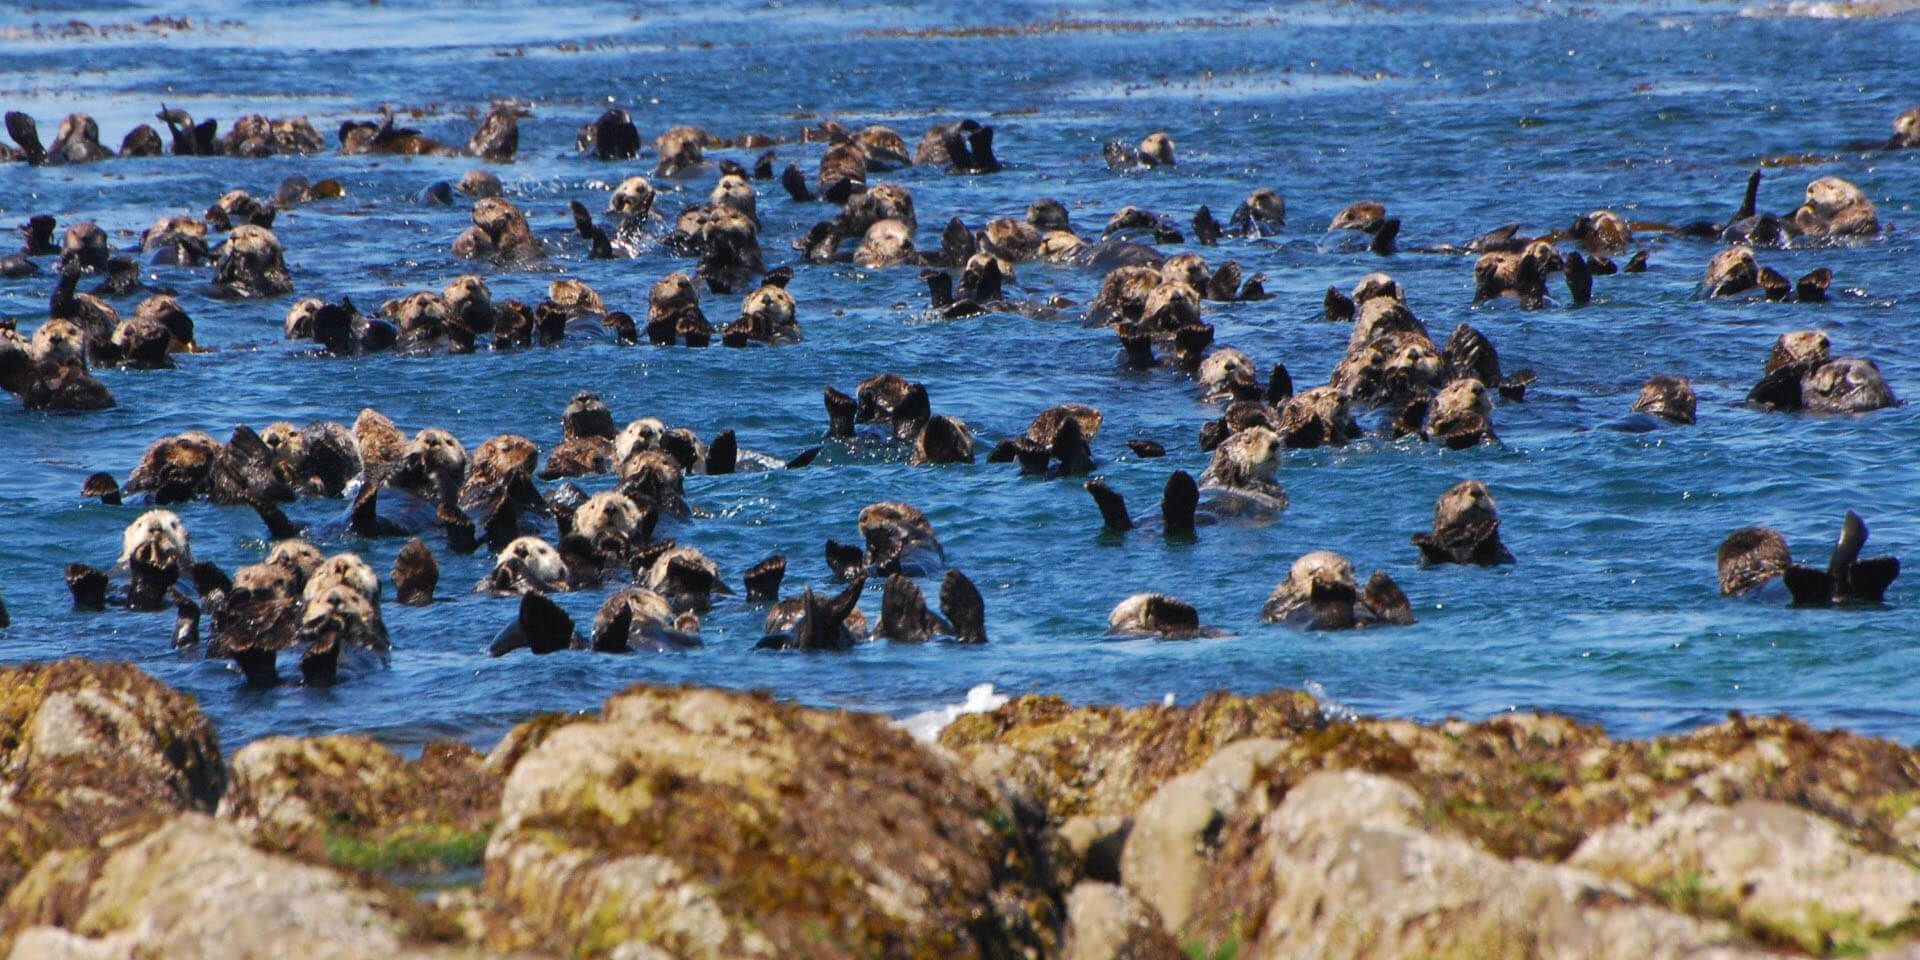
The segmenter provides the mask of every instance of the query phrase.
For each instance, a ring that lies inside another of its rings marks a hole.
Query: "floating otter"
[[[1357,588],[1352,564],[1345,558],[1333,552],[1319,551],[1303,555],[1292,564],[1288,574],[1264,603],[1260,617],[1267,622],[1292,624],[1318,630],[1332,630],[1385,625],[1407,625],[1415,622],[1404,594],[1384,571],[1374,571],[1363,589]]]
[[[1450,449],[1462,449],[1497,440],[1491,426],[1491,402],[1484,385],[1474,379],[1458,379],[1449,383],[1428,403],[1421,432],[1425,437]],[[1409,415],[1403,412],[1402,423]]]
[[[581,391],[574,396],[562,414],[563,441],[549,451],[545,465],[538,474],[539,479],[546,480],[608,473],[612,466],[613,441],[617,434],[611,412],[598,395],[587,391]]]
[[[396,602],[409,606],[423,606],[431,603],[440,575],[438,564],[431,551],[419,537],[413,537],[397,554],[390,572],[390,579],[395,586]]]
[[[947,637],[958,643],[985,643],[984,608],[979,592],[972,582],[957,569],[949,569],[943,577],[940,595],[941,616],[936,616],[927,610],[924,593],[906,576],[896,573],[888,577],[883,594],[881,618],[874,635],[896,642],[921,643],[937,637]]]
[[[1815,331],[1797,331],[1780,336],[1772,351],[1763,377],[1748,394],[1746,402],[1782,412],[1859,413],[1894,406],[1899,403],[1872,360],[1853,357],[1830,358],[1827,336]]]
[[[743,299],[739,317],[722,330],[722,343],[728,346],[743,346],[750,343],[777,345],[797,343],[802,339],[801,329],[795,318],[795,300],[784,288],[785,276],[768,275],[770,281]]]
[[[1275,479],[1280,462],[1282,444],[1278,435],[1265,427],[1255,427],[1235,434],[1220,444],[1213,452],[1211,461],[1199,479],[1199,487],[1206,496],[1205,509],[1216,516],[1259,522],[1270,520],[1287,508],[1287,496]]]
[[[1383,255],[1393,253],[1400,226],[1400,219],[1388,217],[1386,207],[1377,201],[1366,200],[1356,202],[1343,209],[1329,223],[1327,232],[1348,231],[1359,233],[1368,237],[1367,248],[1372,252]]]
[[[324,139],[305,117],[270,119],[260,115],[245,115],[236,120],[221,141],[220,148],[227,156],[257,158],[279,155],[307,155],[319,153],[326,148]]]
[[[1103,418],[1099,410],[1083,404],[1059,404],[1044,410],[1036,416],[1022,436],[1001,441],[990,453],[987,459],[989,463],[1018,462],[1023,473],[1042,475],[1074,475],[1088,473],[1095,465],[1090,448],[1091,439],[1098,434]]]
[[[1174,142],[1165,132],[1155,132],[1144,137],[1136,147],[1128,147],[1124,142],[1116,140],[1108,141],[1103,148],[1103,155],[1110,169],[1121,170],[1136,167],[1149,168],[1174,165]]]
[[[690,547],[674,547],[660,553],[637,578],[639,584],[665,597],[676,612],[689,611],[703,615],[712,608],[712,594],[732,595],[732,591],[721,579],[717,566],[698,549]]]
[[[1285,198],[1272,188],[1255,188],[1234,210],[1226,226],[1226,231],[1236,236],[1249,237],[1260,237],[1271,236],[1285,227],[1286,209]]]
[[[1113,608],[1108,617],[1108,631],[1110,635],[1155,635],[1162,639],[1182,640],[1214,635],[1218,632],[1201,625],[1197,612],[1193,606],[1176,598],[1161,593],[1150,592],[1134,594],[1123,600]]]
[[[1784,537],[1777,531],[1756,526],[1736,530],[1723,541],[1715,553],[1721,594],[1738,597],[1755,591],[1777,578],[1784,582],[1795,606],[1828,606],[1847,603],[1878,604],[1884,602],[1885,591],[1900,573],[1899,561],[1895,557],[1858,558],[1869,532],[1857,514],[1849,510],[1825,571],[1793,564]]]
[[[1655,375],[1645,384],[1631,407],[1631,412],[1650,416],[1670,424],[1691,425],[1695,423],[1696,399],[1689,381],[1683,377],[1667,375]]]
[[[1198,514],[1199,494],[1198,487],[1191,475],[1184,471],[1175,471],[1164,484],[1158,517],[1130,517],[1123,497],[1098,478],[1083,484],[1100,509],[1106,530],[1117,533],[1122,533],[1158,525],[1165,536],[1172,538],[1192,538],[1197,524],[1218,522],[1213,514]]]
[[[702,150],[712,138],[701,128],[689,126],[677,126],[665,130],[654,139],[653,148],[659,158],[653,175],[657,177],[679,177],[689,175],[706,164]]]
[[[466,152],[488,161],[497,163],[511,161],[519,146],[518,115],[514,107],[505,103],[494,103],[466,144]]]
[[[52,144],[47,148],[45,162],[50,165],[91,163],[111,158],[114,154],[101,144],[98,125],[90,115],[76,112],[65,117],[58,128]]]
[[[686,612],[676,614],[665,599],[653,591],[642,588],[628,588],[615,593],[606,600],[594,617],[588,644],[589,650],[610,653],[668,652],[696,649],[704,646],[698,635],[698,617]]]
[[[215,287],[222,295],[240,298],[265,298],[279,296],[291,292],[293,285],[279,240],[266,227],[245,224],[234,227],[220,247],[215,269]]]
[[[808,587],[802,596],[784,600],[769,610],[765,622],[765,635],[756,645],[756,649],[791,649],[807,651],[845,651],[866,637],[866,621],[856,607],[868,577],[863,573],[852,578],[852,583],[836,596],[821,596]]]
[[[1548,240],[1535,240],[1519,253],[1485,253],[1476,261],[1474,270],[1475,292],[1473,301],[1475,305],[1506,296],[1515,297],[1525,309],[1534,309],[1547,304],[1546,278],[1549,274],[1567,269],[1570,262],[1562,257]],[[1575,300],[1585,299],[1576,292]]]
[[[504,594],[565,592],[572,588],[567,569],[559,551],[551,544],[535,536],[524,536],[511,541],[497,556],[492,570],[476,589]]]
[[[931,524],[923,512],[907,504],[898,502],[879,502],[862,509],[857,523],[865,542],[865,550],[829,540],[826,546],[828,565],[841,580],[850,580],[864,572],[882,576],[897,573],[916,578],[929,577],[945,568],[947,559]]]
[[[1871,236],[1879,234],[1881,229],[1874,205],[1855,184],[1837,177],[1824,177],[1812,181],[1806,186],[1804,203],[1789,215],[1787,224],[1801,235],[1815,237]]]
[[[1791,284],[1778,272],[1759,264],[1751,246],[1739,245],[1721,251],[1710,260],[1701,289],[1704,296],[1710,299],[1759,292],[1768,300],[1816,302],[1824,300],[1833,275],[1827,268],[1818,268]]]
[[[486,259],[505,264],[521,263],[536,259],[542,255],[540,243],[532,234],[524,214],[510,203],[500,197],[483,197],[475,201],[471,214],[472,226],[455,239],[452,250],[453,255],[464,259]]]
[[[1514,563],[1514,558],[1500,539],[1498,530],[1500,522],[1495,501],[1482,482],[1471,480],[1459,483],[1442,494],[1435,503],[1432,532],[1412,535],[1411,542],[1420,549],[1422,561],[1429,564],[1451,563],[1490,566]]]

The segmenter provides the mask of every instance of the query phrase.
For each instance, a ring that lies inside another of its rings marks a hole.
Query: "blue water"
[[[1270,527],[1204,529],[1197,545],[1107,537],[1080,482],[1024,479],[1009,465],[909,467],[903,458],[834,450],[805,471],[688,478],[688,498],[709,513],[674,534],[711,554],[729,579],[775,550],[790,557],[788,591],[828,581],[822,541],[855,539],[858,509],[883,498],[918,504],[988,603],[988,647],[866,645],[845,656],[754,653],[762,612],[725,603],[704,622],[705,649],[680,656],[484,656],[515,602],[466,592],[490,561],[444,553],[440,602],[420,610],[388,604],[392,668],[330,689],[248,689],[226,665],[167,648],[172,614],[73,613],[60,574],[69,560],[108,565],[138,508],[81,502],[80,479],[98,469],[124,479],[150,440],[179,431],[386,413],[406,431],[443,425],[472,447],[502,431],[557,444],[560,411],[576,389],[599,391],[620,421],[649,415],[783,456],[819,442],[822,391],[888,369],[927,383],[935,411],[965,418],[985,448],[1057,401],[1103,409],[1099,473],[1146,511],[1170,469],[1201,470],[1196,430],[1218,413],[1178,374],[1122,372],[1109,331],[1008,315],[929,323],[917,270],[800,265],[792,285],[806,342],[777,350],[617,348],[603,343],[460,357],[319,359],[280,339],[286,300],[224,303],[201,295],[210,273],[149,267],[150,281],[178,287],[208,352],[165,372],[100,372],[120,406],[90,415],[0,410],[0,590],[14,617],[0,659],[126,658],[199,698],[229,748],[264,734],[366,731],[402,746],[445,735],[485,743],[533,712],[589,709],[633,681],[763,687],[797,701],[905,714],[958,700],[974,684],[1123,704],[1309,684],[1359,711],[1432,720],[1539,706],[1637,736],[1692,727],[1739,708],[1920,741],[1916,577],[1896,582],[1883,609],[1808,611],[1717,597],[1712,552],[1727,531],[1755,522],[1782,529],[1802,560],[1821,564],[1845,508],[1867,518],[1874,551],[1920,556],[1920,406],[1828,419],[1761,413],[1738,405],[1778,333],[1818,327],[1840,353],[1872,356],[1898,394],[1920,395],[1913,202],[1920,197],[1920,153],[1846,152],[1846,143],[1881,139],[1914,93],[1915,16],[1825,19],[1835,8],[1702,3],[1310,3],[1218,14],[1227,23],[1179,24],[1185,5],[972,3],[956,16],[966,26],[1121,19],[1127,28],[932,38],[892,35],[953,22],[945,4],[816,5],[719,1],[665,12],[610,1],[153,4],[66,1],[0,10],[0,103],[36,114],[47,139],[67,111],[92,112],[110,146],[165,101],[201,117],[306,114],[323,133],[392,103],[427,133],[458,144],[491,97],[528,101],[518,161],[495,169],[553,254],[527,270],[481,268],[496,297],[538,301],[553,276],[576,275],[637,316],[654,279],[692,264],[665,256],[591,263],[568,231],[567,199],[600,209],[611,186],[653,162],[599,164],[572,151],[574,129],[613,102],[631,109],[646,139],[675,123],[791,137],[821,116],[891,125],[913,143],[930,123],[970,115],[995,123],[1006,173],[968,178],[916,167],[880,177],[912,188],[926,248],[950,215],[977,226],[1047,195],[1065,202],[1084,235],[1127,202],[1186,219],[1203,202],[1223,216],[1256,185],[1284,193],[1290,220],[1282,236],[1194,250],[1266,274],[1273,301],[1206,305],[1220,342],[1318,383],[1342,354],[1348,330],[1318,322],[1322,290],[1388,269],[1436,337],[1469,320],[1494,340],[1506,367],[1540,372],[1525,402],[1496,408],[1500,445],[1461,451],[1370,439],[1345,449],[1289,452],[1280,474],[1293,506]],[[1838,158],[1767,171],[1761,207],[1786,212],[1815,176],[1845,176],[1867,191],[1891,232],[1865,245],[1762,253],[1788,277],[1831,266],[1835,295],[1827,305],[1703,302],[1692,297],[1715,245],[1649,236],[1650,272],[1599,278],[1587,309],[1470,308],[1472,262],[1452,255],[1339,253],[1320,243],[1323,224],[1350,201],[1378,198],[1404,221],[1403,245],[1460,241],[1511,220],[1541,232],[1603,205],[1644,221],[1726,217],[1759,157],[1806,153]],[[173,157],[64,168],[0,167],[0,218],[97,219],[124,248],[162,213],[197,213],[233,186],[267,197],[287,174],[340,179],[346,199],[283,210],[276,224],[301,295],[376,304],[476,268],[448,254],[465,210],[416,204],[419,189],[476,161],[322,156],[265,160]],[[1400,582],[1421,622],[1403,629],[1320,635],[1260,624],[1259,604],[1300,553],[1331,548]],[[1421,569],[1407,535],[1427,528],[1435,495],[1468,477],[1492,488],[1516,566]],[[1182,596],[1227,637],[1178,643],[1104,637],[1108,608],[1144,588]],[[235,570],[265,551],[251,511],[199,503],[180,506],[197,557]],[[1700,397],[1699,425],[1637,435],[1607,430],[1653,373],[1688,375]],[[788,242],[830,211],[757,183],[769,264],[791,260]],[[1111,174],[1099,145],[1160,129],[1178,142],[1177,168]],[[1098,274],[1031,264],[1018,268],[1019,296],[1091,299]],[[37,325],[52,285],[48,277],[0,282],[0,313]],[[192,29],[76,32],[60,24],[140,25],[159,12],[190,17]],[[663,189],[662,211],[705,198],[712,172]],[[384,573],[402,541],[325,543],[360,552]],[[1121,443],[1142,436],[1167,445],[1165,460],[1137,461]],[[341,502],[304,501],[289,512],[310,522],[338,516]],[[793,142],[779,152],[811,172],[822,146]],[[558,597],[583,622],[605,591]],[[731,320],[738,297],[705,296],[708,317]]]

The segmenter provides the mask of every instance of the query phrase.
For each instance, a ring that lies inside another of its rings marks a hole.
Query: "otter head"
[[[609,200],[608,212],[631,217],[646,218],[652,210],[656,194],[655,189],[647,178],[639,175],[624,179],[613,192]]]
[[[357,555],[352,553],[341,553],[327,558],[308,575],[302,590],[303,597],[311,604],[316,597],[334,588],[345,588],[362,595],[373,608],[379,605],[381,588],[379,580],[373,568]]]
[[[124,566],[137,562],[149,568],[160,569],[171,566],[185,574],[192,566],[188,532],[177,514],[167,510],[150,510],[129,524],[123,534],[123,547],[118,563]]]
[[[671,177],[680,175],[704,163],[702,148],[709,137],[703,129],[690,126],[676,126],[664,131],[655,139],[654,148],[659,158],[654,175]]]
[[[1696,398],[1689,381],[1684,377],[1658,375],[1651,378],[1644,386],[1631,408],[1632,412],[1646,414],[1674,424],[1694,424],[1696,411]]]
[[[1624,251],[1632,240],[1632,233],[1624,219],[1612,211],[1603,209],[1584,214],[1575,220],[1567,233],[1589,251],[1605,253]]]
[[[687,513],[684,492],[684,471],[677,459],[663,450],[643,449],[616,461],[615,471],[620,480],[617,489],[642,508],[683,516]]]
[[[656,418],[640,418],[628,423],[615,438],[613,459],[616,464],[623,464],[641,452],[658,449],[667,429],[663,422]]]
[[[1803,232],[1817,236],[1870,234],[1878,231],[1877,214],[1872,203],[1855,184],[1837,177],[1824,177],[1810,182],[1805,191],[1805,201],[1790,217],[1790,221]]]
[[[62,367],[73,365],[85,366],[87,338],[83,330],[72,321],[65,319],[49,319],[35,330],[31,343],[32,352],[35,362],[43,366]]]
[[[497,197],[483,197],[475,201],[470,214],[471,222],[497,241],[514,229],[526,229],[525,216],[507,200]]]
[[[574,439],[585,437],[602,437],[613,439],[617,434],[610,410],[598,395],[587,391],[581,391],[574,396],[562,413],[563,438]]]
[[[305,585],[325,561],[324,555],[313,545],[301,540],[284,540],[275,544],[264,563],[282,569],[291,577],[297,591],[303,590]]]
[[[906,225],[910,231],[917,229],[917,219],[912,194],[905,186],[892,183],[881,183],[866,192],[849,197],[844,206],[843,215],[850,225],[849,232],[863,232],[875,222],[893,218]]]
[[[1705,280],[1705,286],[1708,297],[1731,295],[1751,289],[1758,284],[1759,268],[1751,246],[1741,245],[1726,249],[1715,255],[1709,262]]]
[[[400,299],[387,302],[380,312],[394,321],[402,337],[412,341],[431,340],[445,335],[450,310],[442,296],[429,292],[418,292]]]
[[[1383,367],[1384,387],[1391,395],[1402,396],[1439,386],[1447,377],[1445,361],[1427,337],[1414,333],[1395,333],[1384,338],[1386,347]]]
[[[308,445],[304,431],[290,422],[281,421],[270,424],[260,432],[261,439],[269,451],[274,464],[276,475],[287,482],[297,482],[296,477],[306,457]]]
[[[1350,298],[1357,308],[1376,298],[1385,298],[1404,305],[1405,299],[1404,290],[1391,276],[1383,272],[1374,272],[1363,277],[1352,290]]]
[[[1329,224],[1328,231],[1343,230],[1370,232],[1376,231],[1386,218],[1386,208],[1377,201],[1357,201],[1338,213]]]
[[[1474,416],[1485,420],[1491,417],[1491,403],[1486,387],[1478,380],[1467,378],[1451,381],[1433,398],[1429,420]]]
[[[1276,226],[1283,226],[1286,218],[1286,207],[1284,197],[1273,189],[1263,187],[1252,190],[1244,202],[1249,215],[1253,220]]]
[[[1278,434],[1269,428],[1256,426],[1236,433],[1226,439],[1214,450],[1207,474],[1212,481],[1223,486],[1233,487],[1266,485],[1274,482],[1280,464],[1283,445]]]
[[[490,289],[480,277],[471,274],[455,277],[444,286],[441,296],[447,306],[450,320],[456,320],[475,333],[491,332],[493,325],[493,313]]]
[[[1241,351],[1229,347],[1211,352],[1200,364],[1196,377],[1208,398],[1219,398],[1234,395],[1236,389],[1257,384],[1257,372],[1251,360]]]
[[[511,541],[500,553],[486,583],[487,588],[504,593],[551,592],[567,590],[565,564],[554,546],[537,537],[524,536]]]
[[[899,220],[885,219],[876,222],[869,227],[854,255],[854,262],[858,265],[869,268],[882,268],[902,263],[912,256],[914,249],[911,232],[907,226]]]
[[[1537,239],[1528,244],[1522,254],[1523,259],[1531,263],[1540,275],[1563,271],[1565,267],[1565,260],[1549,240]]]
[[[649,296],[649,317],[664,316],[698,307],[698,294],[692,279],[686,273],[674,272],[651,285]]]
[[[1038,230],[1026,222],[1004,217],[987,222],[980,244],[983,248],[1002,260],[1018,263],[1032,259],[1040,249],[1042,238]]]
[[[1174,150],[1174,142],[1165,132],[1154,132],[1143,138],[1138,147],[1138,155],[1142,163],[1150,167],[1175,165]]]
[[[293,289],[280,241],[269,229],[251,224],[235,226],[221,246],[222,252],[215,266],[215,283],[234,295],[245,297],[264,297],[281,295]]]
[[[1161,276],[1164,281],[1181,283],[1198,290],[1206,287],[1212,275],[1204,259],[1195,253],[1185,252],[1170,257],[1161,264]]]
[[[756,215],[756,196],[751,186],[745,177],[731,173],[721,176],[709,195],[709,200],[713,205],[724,206],[750,217]]]
[[[1149,293],[1143,306],[1141,319],[1149,328],[1163,332],[1200,325],[1200,299],[1197,289],[1185,283],[1162,281]]]
[[[410,465],[416,465],[432,476],[452,479],[457,481],[465,476],[467,468],[467,456],[464,447],[450,432],[437,428],[424,428],[416,432],[404,455],[405,461]]]
[[[1301,392],[1288,399],[1280,411],[1279,422],[1275,430],[1287,447],[1306,448],[1328,445],[1341,445],[1358,433],[1351,418],[1347,394],[1332,386],[1319,386]]]
[[[1716,565],[1721,594],[1728,596],[1737,596],[1750,591],[1783,574],[1792,563],[1785,539],[1778,531],[1760,527],[1747,527],[1730,533],[1716,550]]]
[[[1115,268],[1106,275],[1094,303],[1126,319],[1139,320],[1143,314],[1148,298],[1162,282],[1158,271],[1151,267],[1136,265]]]
[[[1909,148],[1920,145],[1920,107],[1915,107],[1900,113],[1893,122],[1893,138],[1888,145],[1894,148]]]
[[[1830,341],[1826,334],[1811,330],[1789,332],[1781,335],[1774,344],[1765,367],[1765,373],[1770,374],[1785,367],[1794,366],[1812,368],[1828,362],[1830,355]]]
[[[496,175],[486,170],[476,169],[465,172],[457,183],[456,188],[463,195],[477,199],[502,197],[503,193],[502,185]]]
[[[1802,386],[1806,409],[1817,412],[1846,413],[1866,412],[1896,405],[1897,401],[1874,362],[1865,358],[1838,357],[1820,365],[1804,377]]]
[[[1030,204],[1025,214],[1025,222],[1043,235],[1058,231],[1071,231],[1068,211],[1062,203],[1052,198],[1038,198]]]
[[[641,509],[632,499],[617,491],[604,491],[591,497],[576,510],[573,518],[574,532],[598,546],[607,537],[616,537],[622,542],[629,540],[641,524],[643,517]]]
[[[82,221],[69,226],[63,235],[59,259],[62,265],[77,265],[89,271],[104,268],[111,257],[107,235],[98,225],[90,221]]]
[[[1485,485],[1476,479],[1459,483],[1442,494],[1436,502],[1434,510],[1434,530],[1440,530],[1467,526],[1482,527],[1498,524],[1497,505]]]

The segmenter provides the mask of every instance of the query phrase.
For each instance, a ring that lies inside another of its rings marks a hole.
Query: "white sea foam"
[[[905,730],[917,739],[928,742],[934,741],[942,730],[960,716],[976,713],[990,712],[1007,703],[1010,698],[996,693],[992,684],[984,683],[971,688],[962,702],[939,707],[895,721],[896,725]]]

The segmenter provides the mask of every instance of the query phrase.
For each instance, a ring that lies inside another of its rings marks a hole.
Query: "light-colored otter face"
[[[1906,110],[1898,115],[1893,122],[1894,144],[1903,147],[1912,147],[1920,144],[1920,106]]]
[[[471,309],[485,310],[491,308],[491,291],[480,277],[470,274],[459,276],[448,282],[443,289],[441,296],[451,310],[458,314]]]
[[[756,213],[756,196],[751,186],[745,178],[737,174],[725,174],[719,180],[711,192],[708,200],[715,205],[728,207],[745,215],[753,217]]]
[[[128,525],[123,534],[123,550],[117,562],[124,567],[137,553],[160,563],[172,562],[184,571],[192,565],[188,534],[183,523],[177,515],[167,510],[150,510]]]
[[[650,288],[649,299],[650,314],[657,315],[698,306],[698,296],[692,279],[684,273],[675,272],[658,281]]]
[[[1469,525],[1481,525],[1497,521],[1497,505],[1482,481],[1470,480],[1459,483],[1445,492],[1436,502],[1434,510],[1434,528],[1438,530]]]
[[[1525,249],[1522,256],[1536,264],[1542,274],[1557,272],[1564,269],[1564,260],[1550,241],[1543,239],[1538,239],[1531,242]]]
[[[1209,395],[1220,395],[1230,392],[1231,386],[1257,382],[1257,374],[1250,358],[1237,349],[1223,348],[1210,353],[1201,363],[1197,373],[1198,382]]]
[[[1877,233],[1879,229],[1877,213],[1872,203],[1856,185],[1838,177],[1824,177],[1811,182],[1806,188],[1805,201],[1791,216],[1792,223],[1804,232],[1813,235],[1863,235]]]
[[[307,339],[312,335],[315,316],[324,305],[323,301],[317,298],[303,298],[295,303],[289,310],[284,321],[284,331],[287,339]]]
[[[284,540],[274,545],[265,562],[285,571],[293,577],[296,584],[304,585],[326,560],[318,548],[309,543],[299,540]]]
[[[320,592],[305,595],[299,624],[304,627],[312,627],[330,621],[371,626],[377,616],[374,605],[364,594],[345,584],[335,584]]]
[[[641,418],[630,422],[621,431],[614,441],[614,461],[618,464],[623,464],[641,452],[657,449],[668,428],[658,418]]]
[[[1404,376],[1409,384],[1423,386],[1436,385],[1444,379],[1446,373],[1444,360],[1428,338],[1412,334],[1401,334],[1390,338],[1393,350],[1387,355],[1384,367],[1389,378]]]
[[[1866,196],[1855,184],[1837,177],[1824,177],[1810,182],[1806,188],[1804,203],[1807,208],[1821,217],[1832,218],[1843,212],[1865,205],[1871,208],[1871,203]]]
[[[295,469],[304,461],[307,450],[307,443],[304,431],[290,422],[281,421],[270,424],[260,432],[261,439],[268,449],[274,462],[289,469]],[[282,473],[283,479],[288,474]]]
[[[865,193],[849,199],[849,208],[857,202],[875,219],[895,219],[905,224],[911,229],[918,225],[912,193],[905,186],[895,183],[883,183],[874,186]]]
[[[858,265],[869,268],[882,268],[899,264],[908,259],[914,252],[911,231],[899,220],[883,219],[870,226],[854,255],[854,262]]]
[[[655,189],[647,178],[639,175],[624,179],[613,192],[609,200],[608,211],[633,217],[646,217],[652,210],[656,195]]]
[[[150,251],[164,243],[172,242],[181,238],[192,238],[204,241],[206,234],[206,226],[203,221],[183,215],[169,215],[161,218],[142,235],[142,251]]]
[[[310,604],[321,595],[336,588],[344,588],[359,594],[372,606],[378,606],[381,589],[379,579],[370,565],[354,553],[340,553],[326,559],[309,575],[302,592],[305,600]]]
[[[759,288],[747,296],[743,302],[741,313],[742,317],[753,316],[758,317],[770,328],[776,329],[793,323],[795,314],[795,300],[784,288],[769,285]]]
[[[456,187],[463,195],[477,199],[492,198],[500,198],[503,193],[502,186],[497,176],[490,171],[475,169],[463,174]]]
[[[1142,316],[1145,321],[1159,328],[1170,330],[1199,323],[1200,309],[1200,298],[1197,289],[1184,283],[1163,281],[1154,287],[1147,297],[1143,309]]]
[[[1282,410],[1281,419],[1282,426],[1290,430],[1303,428],[1311,422],[1317,422],[1324,438],[1345,437],[1352,425],[1349,402],[1346,395],[1333,386],[1318,386],[1300,392],[1288,399]]]
[[[416,433],[406,452],[407,456],[418,456],[424,466],[433,472],[461,476],[465,474],[467,465],[466,451],[459,441],[449,432],[438,428],[424,428]]]
[[[1163,262],[1161,269],[1161,276],[1165,281],[1185,284],[1196,289],[1205,287],[1211,278],[1206,262],[1198,254],[1190,253],[1177,254]]]
[[[1779,532],[1768,528],[1750,527],[1733,531],[1716,550],[1716,565],[1721,594],[1729,596],[1737,596],[1752,590],[1783,574],[1792,561],[1786,542]]]
[[[470,216],[472,223],[492,237],[500,238],[513,231],[527,229],[524,215],[507,200],[497,197],[483,197],[475,201]]]
[[[1631,408],[1631,412],[1647,414],[1677,424],[1691,424],[1695,422],[1696,398],[1688,380],[1682,377],[1659,375],[1650,379],[1643,387]]]
[[[511,434],[504,434],[486,440],[475,452],[474,459],[480,471],[491,477],[500,478],[515,473],[532,473],[538,462],[538,447],[525,437]]]
[[[550,282],[547,293],[548,298],[569,311],[597,314],[606,313],[604,303],[600,295],[584,282],[576,278],[561,278]]]
[[[1468,378],[1455,380],[1448,384],[1434,398],[1428,421],[1452,420],[1470,415],[1477,416],[1485,420],[1490,419],[1491,405],[1485,386],[1478,380]]]
[[[263,562],[242,567],[233,574],[232,583],[236,591],[245,590],[258,596],[285,599],[294,599],[299,591],[299,585],[294,575],[281,566]]]
[[[1282,591],[1303,602],[1317,590],[1324,592],[1330,589],[1343,588],[1348,591],[1357,591],[1353,566],[1346,558],[1332,551],[1315,551],[1302,556],[1294,561],[1282,586]]]
[[[450,312],[447,302],[439,295],[429,292],[417,292],[401,299],[387,302],[383,305],[382,312],[392,319],[402,334],[408,336],[435,336],[443,331]]]
[[[1789,332],[1780,336],[1775,342],[1764,370],[1770,374],[1783,367],[1796,364],[1814,366],[1826,363],[1830,357],[1830,341],[1826,334],[1818,331],[1805,330]]]
[[[37,328],[31,341],[34,358],[40,365],[65,366],[72,364],[84,365],[86,337],[84,332],[77,324],[65,319],[49,319]]]
[[[1174,142],[1165,132],[1154,132],[1143,138],[1138,147],[1138,154],[1142,163],[1150,167],[1175,164]]]
[[[1137,318],[1142,315],[1148,298],[1161,283],[1158,271],[1147,266],[1127,266],[1117,268],[1109,272],[1104,279],[1097,300],[1126,315]]]
[[[641,522],[642,514],[638,506],[628,497],[616,491],[607,491],[593,495],[575,511],[573,522],[575,532],[594,541],[607,534],[617,534],[623,537],[630,536]]]
[[[1215,449],[1208,473],[1226,482],[1230,486],[1244,485],[1251,482],[1273,482],[1281,462],[1282,442],[1278,435],[1267,427],[1255,426],[1236,433],[1223,442]]]
[[[1817,412],[1852,413],[1874,410],[1896,405],[1897,401],[1877,367],[1870,359],[1852,357],[1839,357],[1822,364],[1802,380],[1802,387],[1807,409]]]
[[[533,585],[548,588],[565,582],[566,568],[558,551],[550,544],[535,536],[524,536],[511,541],[498,555],[494,569],[497,575],[503,572]]]
[[[1351,204],[1336,215],[1327,227],[1329,231],[1341,230],[1368,231],[1378,226],[1386,218],[1386,208],[1378,202],[1367,200]]]
[[[984,230],[984,246],[991,252],[1005,260],[1017,263],[1032,259],[1041,247],[1041,234],[1027,222],[1006,218],[999,218],[988,222]]]
[[[234,189],[222,195],[213,205],[214,209],[229,217],[241,215],[259,208],[260,204],[244,190]]]
[[[1050,263],[1058,263],[1075,257],[1087,246],[1087,242],[1078,236],[1064,229],[1049,231],[1043,236],[1038,253],[1039,258]]]

